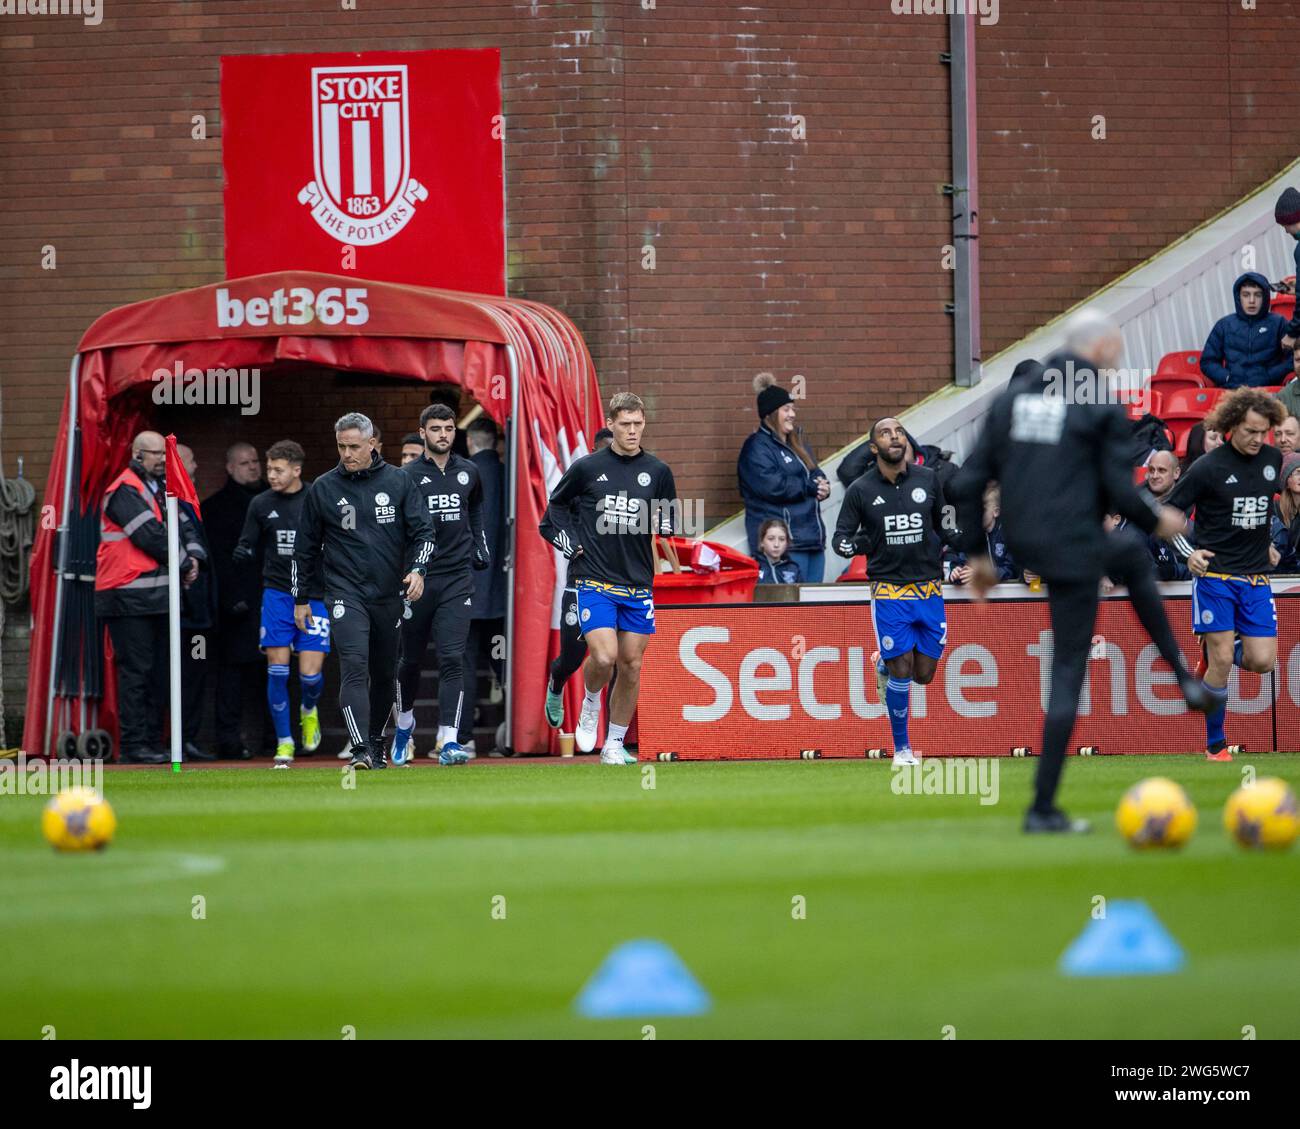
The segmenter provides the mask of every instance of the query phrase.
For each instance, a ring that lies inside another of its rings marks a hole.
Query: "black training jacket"
[[[1156,529],[1158,508],[1140,496],[1133,482],[1130,423],[1118,404],[1097,403],[1096,389],[1076,380],[1067,390],[1066,377],[1092,369],[1083,359],[1062,352],[1010,384],[988,412],[974,450],[947,488],[949,500],[957,504],[964,551],[973,554],[986,552],[981,519],[984,488],[992,480],[1001,486],[1001,514],[1007,545],[1017,564],[1050,580],[1100,579],[1104,547],[1103,515],[1116,511],[1146,535]]]
[[[616,454],[612,446],[574,461],[552,492],[539,530],[571,562],[568,574],[570,581],[582,578],[631,587],[651,587],[654,575],[652,534],[667,535],[676,530],[676,490],[672,472],[664,462],[643,450],[633,457]]]
[[[425,572],[434,554],[433,530],[422,499],[411,478],[373,453],[370,466],[354,473],[343,470],[341,464],[315,480],[306,492],[291,561],[292,594],[298,603],[317,598],[363,604],[394,600],[402,595],[402,579],[410,570]]]
[[[413,480],[423,500],[434,530],[437,552],[428,569],[429,575],[446,575],[488,567],[490,556],[484,532],[483,515],[483,493],[477,466],[466,458],[450,452],[445,468],[440,468],[427,453],[400,468]]]

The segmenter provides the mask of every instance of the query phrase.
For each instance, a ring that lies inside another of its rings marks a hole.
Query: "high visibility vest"
[[[105,495],[105,506],[101,516],[100,539],[97,554],[95,586],[96,591],[130,588],[156,587],[167,583],[165,563],[160,563],[133,543],[125,529],[107,515],[107,501],[120,486],[127,486],[138,492],[149,504],[156,519],[163,522],[163,514],[156,496],[133,470],[128,466],[110,486]]]

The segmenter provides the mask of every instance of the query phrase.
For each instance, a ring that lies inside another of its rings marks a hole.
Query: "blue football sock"
[[[1206,715],[1207,748],[1213,749],[1216,744],[1226,744],[1225,729],[1226,705],[1214,712]],[[1221,691],[1223,687],[1214,687],[1206,680],[1203,684],[1208,688]]]
[[[891,677],[886,684],[886,699],[895,752],[910,748],[908,732],[908,722],[911,680]]]
[[[277,738],[282,741],[291,738],[288,713],[289,701],[288,684],[290,667],[286,664],[268,664],[267,697]]]
[[[323,673],[319,672],[313,675],[304,674],[300,672],[301,708],[304,712],[315,708],[321,694],[323,685]]]
[[[1233,664],[1239,668],[1243,667],[1243,640],[1239,638],[1234,642]]]

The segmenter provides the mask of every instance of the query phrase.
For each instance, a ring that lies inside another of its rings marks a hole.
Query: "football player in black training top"
[[[584,672],[585,696],[574,737],[582,753],[594,750],[598,731],[601,693],[617,667],[618,678],[610,697],[610,717],[600,763],[616,765],[636,763],[624,747],[624,738],[636,707],[641,660],[654,629],[653,584],[654,569],[653,536],[671,534],[677,526],[675,485],[670,467],[640,447],[645,421],[644,403],[633,393],[618,393],[611,398],[606,423],[614,435],[610,447],[575,461],[554,488],[539,529],[569,560],[569,576],[577,592],[578,624],[589,647]]]
[[[1206,651],[1198,671],[1213,694],[1224,694],[1232,664],[1261,675],[1273,671],[1277,653],[1277,616],[1269,576],[1281,556],[1270,541],[1273,496],[1280,488],[1281,451],[1263,442],[1269,430],[1284,421],[1284,410],[1279,401],[1258,388],[1241,388],[1222,398],[1204,424],[1224,435],[1223,444],[1194,462],[1166,497],[1168,504],[1187,513],[1195,509],[1197,549],[1180,536],[1171,542],[1192,573],[1192,625]],[[1224,732],[1226,702],[1206,717],[1208,760],[1231,761]]]
[[[473,571],[489,568],[490,561],[483,521],[483,497],[478,469],[472,461],[451,451],[456,433],[455,414],[448,405],[439,403],[426,406],[419,419],[424,453],[402,467],[424,500],[438,549],[428,568],[424,594],[406,608],[400,631],[396,726],[392,749],[393,764],[407,764],[415,725],[414,706],[421,675],[421,667],[431,636],[436,644],[439,670],[437,750],[440,765],[467,764],[471,754],[457,741],[464,708],[473,711],[474,703],[464,703],[464,661],[473,607]]]

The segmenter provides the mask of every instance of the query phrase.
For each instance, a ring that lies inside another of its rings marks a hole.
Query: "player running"
[[[265,455],[269,489],[256,496],[250,503],[241,535],[233,554],[235,561],[262,559],[263,592],[261,606],[260,644],[268,663],[267,696],[277,740],[274,768],[286,768],[293,763],[295,748],[289,721],[290,652],[297,652],[300,689],[299,719],[304,753],[314,752],[322,742],[317,703],[323,687],[322,665],[331,645],[329,619],[323,602],[312,599],[306,629],[300,629],[295,622],[291,575],[295,539],[306,491],[301,476],[306,454],[296,441],[281,440],[270,447]]]
[[[958,544],[952,507],[946,507],[941,486],[933,470],[906,462],[907,438],[902,423],[889,416],[873,425],[868,442],[876,461],[848,487],[832,539],[832,548],[843,558],[865,553],[872,595],[871,614],[880,656],[889,680],[878,669],[877,688],[890,720],[895,765],[916,765],[920,761],[911,746],[908,731],[911,685],[931,683],[948,636],[942,592],[941,543]]]
[[[397,694],[397,719],[392,748],[393,764],[407,764],[415,725],[414,706],[421,675],[421,663],[432,635],[437,647],[439,672],[437,745],[439,763],[444,766],[466,764],[471,754],[456,740],[465,703],[463,670],[472,610],[473,570],[484,570],[491,564],[483,523],[483,494],[478,470],[473,462],[451,451],[456,434],[455,413],[446,404],[431,404],[421,413],[419,431],[425,448],[421,456],[402,466],[425,503],[439,549],[429,565],[425,593],[408,607],[400,628]]]
[[[1281,403],[1257,388],[1240,388],[1221,399],[1204,424],[1224,435],[1225,443],[1194,462],[1168,494],[1168,504],[1188,514],[1195,508],[1197,549],[1181,537],[1173,538],[1174,549],[1192,571],[1192,624],[1204,647],[1204,685],[1215,695],[1225,695],[1223,704],[1206,716],[1207,760],[1232,761],[1225,735],[1226,690],[1232,664],[1258,674],[1269,674],[1275,667],[1277,651],[1277,615],[1268,575],[1281,558],[1271,542],[1272,497],[1278,489],[1283,453],[1263,441],[1269,430],[1282,422],[1285,414]]]
[[[630,392],[612,396],[606,421],[614,436],[608,448],[575,461],[552,491],[540,530],[569,560],[569,576],[576,590],[578,621],[590,652],[584,667],[585,695],[574,739],[579,751],[590,752],[595,748],[600,714],[600,695],[617,667],[618,678],[610,697],[609,726],[600,756],[601,764],[630,764],[636,761],[622,744],[636,707],[642,656],[655,627],[652,588],[654,572],[653,536],[673,533],[677,491],[668,465],[642,449],[645,414],[643,400]]]
[[[1186,528],[1183,514],[1144,499],[1132,484],[1131,427],[1104,380],[1123,358],[1123,339],[1117,326],[1099,311],[1083,310],[1067,325],[1067,349],[1042,364],[1023,362],[989,412],[973,452],[948,487],[948,495],[958,506],[958,522],[973,571],[972,587],[982,595],[997,581],[979,520],[986,484],[1000,482],[1006,544],[1016,561],[1047,582],[1053,638],[1050,698],[1044,722],[1034,799],[1022,826],[1026,833],[1071,833],[1091,830],[1086,820],[1073,820],[1054,805],[1067,745],[1075,723],[1099,601],[1099,587],[1102,576],[1127,585],[1130,602],[1160,653],[1176,675],[1186,703],[1194,709],[1212,710],[1215,698],[1188,671],[1167,619],[1144,539],[1128,528],[1105,533],[1103,515],[1117,511],[1141,532],[1169,538]]]
[[[361,413],[348,413],[334,424],[340,463],[307,487],[291,563],[294,616],[300,630],[306,631],[314,600],[330,604],[333,640],[341,658],[340,706],[352,743],[351,767],[358,769],[384,768],[388,762],[381,732],[394,703],[397,636],[404,598],[417,602],[423,590],[425,570],[434,552],[433,531],[420,495],[410,477],[381,459],[373,444],[373,423]]]
[[[571,574],[562,592],[559,629],[559,651],[549,668],[545,709],[546,718],[551,728],[562,728],[564,717],[563,690],[568,681],[581,666],[587,654],[587,645],[579,625],[576,588],[571,584]],[[608,447],[613,438],[609,428],[600,428],[595,435],[594,450],[600,451]],[[611,690],[617,679],[617,669],[611,676]],[[549,538],[550,534],[545,526],[542,533]]]

